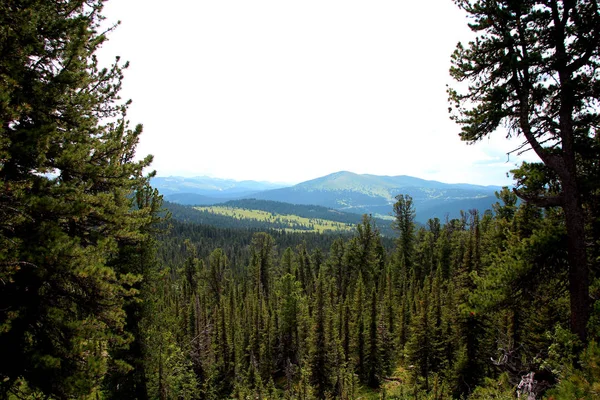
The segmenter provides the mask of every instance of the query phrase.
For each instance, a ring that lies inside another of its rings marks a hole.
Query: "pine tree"
[[[366,363],[367,349],[367,333],[365,327],[365,318],[366,296],[365,292],[366,288],[363,282],[362,275],[359,273],[357,282],[354,291],[354,298],[352,312],[352,331],[350,334],[352,359],[356,373],[357,373],[361,382],[366,382],[367,378],[367,367]]]
[[[134,295],[139,279],[132,273],[116,271],[120,247],[144,242],[146,235],[142,229],[153,218],[148,205],[136,210],[134,191],[144,186],[143,168],[149,165],[151,157],[138,162],[134,161],[135,150],[142,127],[131,130],[125,116],[128,103],[120,101],[118,95],[125,65],[117,61],[108,68],[100,68],[94,54],[106,39],[99,31],[103,1],[40,1],[23,2],[7,0],[0,7],[0,24],[3,28],[0,44],[0,212],[3,221],[0,227],[0,277],[5,282],[0,293],[0,339],[3,349],[0,365],[0,393],[6,393],[19,378],[48,395],[63,397],[85,395],[97,390],[107,370],[107,350],[114,344],[125,345],[131,338],[124,331],[126,313],[123,308],[126,297]]]
[[[414,225],[415,211],[413,205],[412,197],[408,195],[401,195],[396,196],[397,201],[393,206],[393,210],[395,218],[394,228],[398,230],[399,234],[397,245],[397,251],[398,263],[409,273],[412,269],[413,253],[415,237],[414,238],[415,223]]]
[[[393,278],[391,272],[391,264],[387,267],[383,282],[383,296],[381,304],[382,308],[382,313],[380,325],[382,347],[382,370],[385,375],[389,374],[394,366],[396,359],[396,348],[398,309],[396,302],[396,298],[393,285]]]
[[[380,235],[371,217],[363,214],[362,222],[357,225],[356,233],[346,248],[346,258],[345,263],[350,267],[350,279],[355,280],[360,275],[363,283],[368,290],[374,287],[385,263],[385,259],[382,256],[381,252],[382,248]]]
[[[147,351],[147,345],[143,330],[143,320],[148,318],[151,311],[149,289],[157,275],[157,263],[156,253],[157,241],[155,236],[159,233],[157,226],[162,219],[158,216],[162,205],[162,198],[157,191],[147,184],[137,189],[135,194],[136,202],[135,206],[139,209],[146,210],[152,216],[141,230],[147,235],[143,241],[137,242],[121,241],[119,245],[119,257],[112,262],[113,269],[121,273],[132,273],[143,277],[133,288],[140,294],[136,297],[129,297],[124,305],[126,316],[125,330],[131,334],[132,340],[128,346],[112,349],[111,359],[113,364],[103,382],[103,390],[108,397],[127,397],[141,399],[148,399],[144,358]],[[125,362],[128,366],[124,366],[121,362]],[[129,369],[130,365],[131,370],[127,372],[123,371]]]
[[[329,275],[335,278],[337,296],[341,297],[342,299],[346,298],[347,291],[348,273],[349,273],[347,265],[344,258],[345,250],[344,242],[342,238],[334,240],[329,253],[329,258],[327,264]]]
[[[325,394],[330,388],[330,364],[328,358],[330,355],[330,345],[327,341],[326,324],[327,318],[325,285],[324,280],[325,279],[323,270],[321,270],[317,279],[315,291],[315,297],[313,309],[314,321],[310,354],[311,383],[314,389],[315,396],[320,399],[325,398]]]
[[[219,304],[223,293],[227,288],[227,280],[229,273],[229,261],[222,248],[217,248],[209,255],[209,264],[205,279],[206,280],[211,298],[214,299],[215,304]]]
[[[467,214],[463,214],[463,221],[461,225],[469,224],[469,231],[459,231],[455,232],[462,237],[462,241],[458,242],[463,249],[455,253],[463,258],[455,270],[453,279],[455,302],[458,311],[453,319],[454,338],[456,349],[453,368],[454,392],[455,396],[467,396],[482,379],[484,372],[482,362],[480,342],[483,338],[483,316],[478,314],[469,298],[471,293],[475,289],[474,277],[480,265],[480,253],[479,246],[480,240],[478,215],[476,211],[470,213],[471,219],[467,218]]]
[[[289,246],[284,252],[280,263],[282,270],[282,274],[292,274],[294,273],[293,262],[293,251]]]
[[[306,248],[306,244],[303,243],[297,246],[296,253],[297,273],[296,277],[301,284],[304,291],[307,295],[311,296],[313,291],[313,276],[310,257]]]
[[[280,353],[279,370],[286,370],[299,363],[299,356],[298,352],[299,340],[299,332],[298,315],[300,311],[301,284],[297,281],[293,275],[286,273],[279,281],[278,297],[280,298],[279,309],[280,322],[279,326],[280,346]]]
[[[257,293],[262,295],[268,298],[270,293],[270,285],[273,261],[273,252],[274,242],[272,236],[266,233],[260,232],[253,235],[252,242],[252,261],[251,269],[254,275],[255,282]]]
[[[366,363],[367,377],[367,384],[372,388],[379,388],[383,372],[383,366],[381,354],[381,349],[379,325],[378,297],[376,289],[374,287],[371,294],[368,339],[368,351]]]
[[[416,305],[416,313],[411,320],[410,331],[410,338],[406,345],[406,350],[408,362],[414,366],[415,378],[420,377],[424,378],[425,384],[425,390],[429,390],[429,377],[432,367],[432,359],[433,353],[431,337],[432,329],[430,315],[430,300],[429,296],[430,284],[429,277],[426,277],[423,286],[418,292],[415,299]]]
[[[444,303],[444,294],[442,290],[441,270],[438,268],[432,280],[431,287],[431,291],[429,297],[429,324],[431,331],[429,340],[431,344],[431,371],[435,373],[443,372],[444,368],[451,360],[446,359],[444,352],[446,345],[448,339],[444,333],[443,309]]]
[[[461,126],[461,139],[470,142],[475,142],[491,134],[501,125],[509,128],[508,136],[518,136],[524,139],[523,147],[529,146],[540,159],[540,163],[525,163],[512,173],[516,180],[516,193],[523,199],[539,207],[560,207],[564,213],[563,220],[567,231],[569,287],[572,330],[583,343],[587,338],[587,325],[590,314],[590,280],[586,240],[586,211],[599,188],[599,169],[597,163],[600,153],[597,143],[597,128],[600,115],[597,104],[600,93],[600,79],[596,73],[600,60],[600,17],[597,1],[473,1],[455,1],[471,18],[470,26],[477,36],[466,47],[459,43],[452,57],[451,75],[459,82],[467,82],[465,92],[450,89],[453,117]]]

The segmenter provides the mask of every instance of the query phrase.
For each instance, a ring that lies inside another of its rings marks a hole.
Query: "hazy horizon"
[[[259,179],[238,179],[227,177],[215,176],[203,174],[196,174],[192,173],[179,175],[175,174],[164,175],[157,172],[156,178],[185,178],[189,179],[194,178],[206,178],[218,180],[241,182],[250,181],[261,183],[266,183],[278,185],[295,185],[316,179],[339,173],[347,172],[352,174],[363,175],[381,176],[392,177],[407,176],[428,181],[435,181],[447,184],[465,184],[479,186],[499,187],[506,186],[512,186],[510,185],[482,184],[475,184],[467,182],[451,182],[434,179],[428,179],[417,176],[402,174],[393,175],[387,174],[377,174],[365,173],[361,174],[345,170],[341,170],[339,171],[335,171],[300,181],[294,182],[274,181]]]
[[[163,175],[202,175],[279,182],[299,182],[340,170],[381,175],[406,175],[447,182],[505,185],[513,181],[505,175],[523,160],[537,160],[533,153],[506,156],[522,142],[507,140],[501,130],[473,146],[459,141],[459,127],[449,119],[446,85],[453,83],[449,75],[450,57],[458,41],[468,41],[472,36],[465,16],[451,0],[429,0],[425,14],[424,3],[385,0],[375,3],[333,0],[325,2],[313,0],[295,3],[272,0],[208,2],[130,0],[126,2],[107,2],[104,12],[107,26],[121,19],[121,23],[98,54],[102,64],[109,64],[116,54],[132,63],[124,76],[122,97],[133,101],[127,117],[134,124],[141,123],[145,126],[137,150],[139,157],[154,154],[153,168]]]

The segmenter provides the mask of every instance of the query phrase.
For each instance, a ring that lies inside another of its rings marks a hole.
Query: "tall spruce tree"
[[[108,68],[101,68],[94,54],[107,38],[99,30],[103,0],[20,1],[6,0],[0,6],[0,215],[0,340],[3,352],[0,362],[0,398],[12,390],[19,379],[25,380],[29,387],[60,398],[84,395],[97,391],[108,366],[108,350],[115,344],[125,344],[130,338],[124,331],[125,313],[123,306],[126,297],[134,294],[133,287],[140,279],[118,265],[120,248],[144,242],[147,233],[142,229],[153,218],[147,204],[135,209],[133,192],[146,184],[141,170],[150,164],[151,157],[136,162],[134,157],[141,126],[130,129],[126,117],[127,103],[118,99],[125,65],[117,61]]]
[[[397,201],[393,206],[393,210],[395,218],[393,226],[399,233],[396,255],[399,268],[399,276],[408,276],[413,267],[412,263],[413,257],[415,237],[415,222],[414,224],[415,212],[412,197],[408,195],[401,194],[395,197]]]
[[[318,275],[316,284],[313,311],[313,319],[314,319],[310,353],[311,381],[315,391],[315,396],[320,399],[325,398],[325,393],[330,387],[330,379],[331,371],[330,364],[328,359],[331,348],[330,343],[327,342],[326,326],[327,314],[326,306],[325,279],[323,269],[321,269]]]
[[[430,303],[429,288],[430,284],[429,277],[424,280],[423,288],[415,293],[416,312],[411,322],[410,329],[410,338],[406,346],[407,357],[409,362],[414,366],[414,370],[415,378],[420,377],[424,378],[424,388],[429,391],[429,377],[432,367],[433,350],[432,347],[432,329],[430,315]]]
[[[373,388],[378,388],[381,382],[383,371],[382,355],[381,349],[382,345],[380,341],[378,301],[377,291],[373,288],[371,294],[368,339],[368,344],[366,364],[367,376],[367,384]]]
[[[149,318],[151,300],[149,294],[149,289],[156,277],[158,268],[156,254],[157,243],[156,236],[159,231],[157,223],[163,219],[159,215],[162,205],[162,199],[157,190],[147,185],[136,190],[135,199],[135,207],[142,210],[146,210],[152,216],[140,230],[146,235],[144,240],[138,241],[120,240],[119,245],[119,256],[112,261],[111,266],[120,273],[131,273],[143,277],[132,287],[140,294],[127,298],[123,308],[126,314],[125,331],[131,334],[132,341],[125,346],[112,349],[111,360],[108,373],[103,382],[103,391],[108,398],[126,397],[143,400],[148,398],[144,358],[147,348],[143,320]],[[124,369],[119,367],[123,360],[128,364]]]

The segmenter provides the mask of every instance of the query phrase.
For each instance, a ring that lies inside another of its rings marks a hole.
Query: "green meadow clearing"
[[[329,220],[314,218],[307,218],[294,215],[281,214],[259,210],[221,206],[206,206],[204,207],[193,207],[198,210],[241,220],[248,219],[262,222],[273,227],[275,229],[282,229],[288,232],[316,232],[320,233],[329,232],[351,232],[355,229],[354,225]]]

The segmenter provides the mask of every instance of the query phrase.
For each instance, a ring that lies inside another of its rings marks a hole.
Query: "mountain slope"
[[[363,175],[342,171],[286,188],[282,188],[256,193],[253,198],[299,204],[313,204],[359,214],[366,213],[381,217],[390,217],[396,195],[407,194],[412,197],[417,214],[416,219],[422,223],[433,217],[444,218],[447,214],[450,218],[459,217],[459,211],[475,208],[483,211],[489,208],[496,200],[494,193],[499,187],[462,184],[448,184],[406,176],[391,176]]]
[[[362,214],[351,213],[315,205],[306,205],[294,204],[274,201],[251,199],[244,199],[242,200],[233,200],[221,204],[222,206],[247,209],[260,210],[283,215],[294,215],[305,218],[314,219],[320,219],[348,224],[355,226],[362,222]],[[391,226],[393,221],[373,217],[373,221],[382,234],[391,237],[396,235]]]
[[[238,198],[250,195],[257,192],[283,187],[286,185],[267,182],[249,181],[251,180],[242,181],[214,178],[204,176],[196,177],[158,177],[152,178],[151,182],[152,186],[158,189],[161,193],[167,197],[174,194],[196,194],[213,198],[223,198],[227,199]]]
[[[284,230],[288,232],[314,232],[340,234],[346,234],[354,232],[356,226],[362,222],[362,215],[346,213],[317,206],[309,206],[250,199],[246,200],[232,201],[216,206],[198,207],[186,206],[165,201],[164,206],[171,214],[173,219],[185,222],[227,228],[244,228],[264,230]],[[382,235],[389,237],[394,237],[398,234],[393,230],[391,221],[387,220],[374,219],[373,221]]]
[[[153,178],[152,183],[164,195],[166,200],[180,204],[193,205],[210,205],[222,203],[232,200],[247,199],[266,200],[301,205],[313,205],[358,214],[370,214],[375,217],[391,219],[396,196],[400,194],[410,195],[413,199],[417,222],[425,223],[429,218],[456,218],[460,216],[460,210],[478,209],[482,212],[490,208],[496,201],[494,194],[501,187],[464,184],[450,184],[407,176],[382,176],[341,171],[308,181],[289,187],[266,182],[246,181],[239,182],[231,180],[204,177],[188,178],[175,177],[161,178]]]

